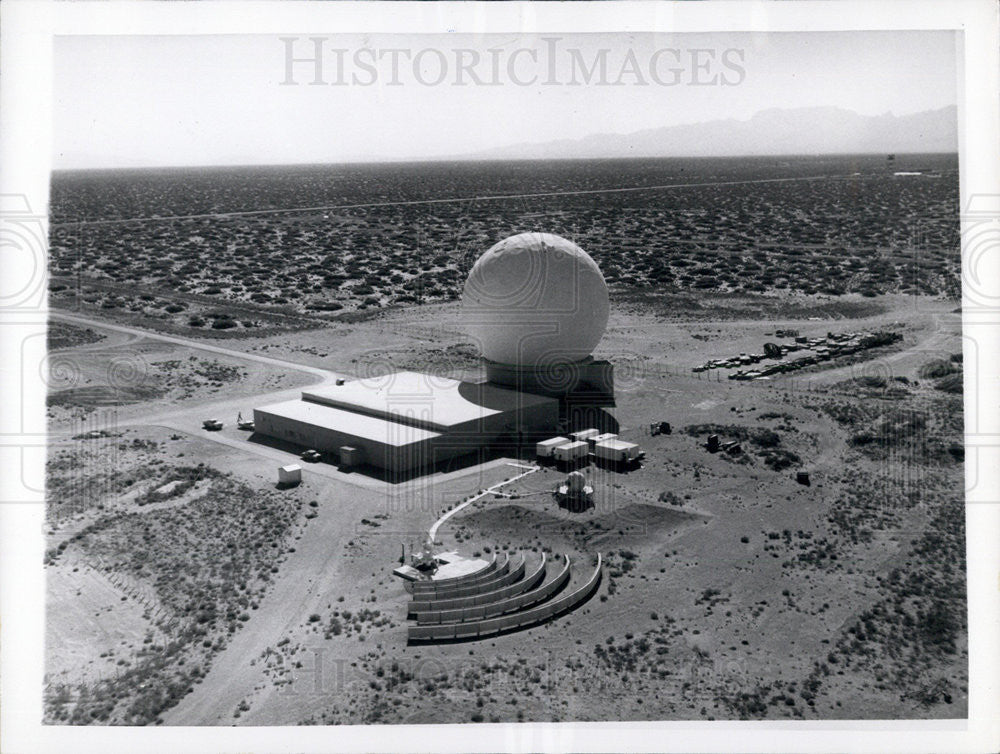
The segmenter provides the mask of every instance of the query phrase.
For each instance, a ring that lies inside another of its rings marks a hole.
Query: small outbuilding
[[[587,439],[590,451],[593,452],[597,443],[618,438],[618,434],[609,432],[592,436]]]
[[[554,455],[555,459],[560,463],[569,464],[577,462],[587,457],[589,453],[589,444],[585,441],[573,441],[561,445],[555,448]]]
[[[536,443],[536,457],[540,459],[552,459],[557,447],[571,442],[568,438],[560,436],[555,437],[540,441]]]
[[[608,464],[623,465],[636,462],[644,455],[638,444],[618,439],[610,439],[595,444],[595,454],[598,460]]]
[[[601,434],[599,429],[594,428],[586,429],[571,433],[570,438],[575,441],[587,441],[591,438]]]
[[[279,467],[278,472],[278,484],[285,486],[294,486],[302,482],[302,469],[300,465],[295,464]]]
[[[359,448],[351,446],[341,446],[338,451],[340,465],[346,467],[355,467],[361,465],[363,461],[363,451]]]

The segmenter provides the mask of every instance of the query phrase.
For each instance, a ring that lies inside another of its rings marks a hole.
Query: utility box
[[[278,467],[278,483],[283,486],[295,486],[302,482],[302,471],[301,466],[294,464],[285,466]]]
[[[553,459],[555,450],[559,446],[569,443],[570,439],[560,436],[547,439],[536,443],[536,457],[540,459]]]
[[[629,442],[615,438],[604,440],[595,444],[594,452],[598,460],[613,464],[625,464],[639,460],[643,454],[638,444]]]
[[[363,461],[363,450],[352,446],[341,446],[338,451],[340,465],[346,467],[355,467],[361,465]]]
[[[572,463],[584,458],[589,454],[589,444],[585,441],[571,441],[564,444],[557,446],[554,451],[554,456],[556,460],[562,463]]]
[[[618,435],[615,433],[603,433],[587,438],[590,452],[594,452],[595,447],[597,442],[601,442],[608,440],[617,439]]]
[[[800,484],[807,486],[811,485],[810,477],[808,472],[798,471],[796,474],[796,481]]]

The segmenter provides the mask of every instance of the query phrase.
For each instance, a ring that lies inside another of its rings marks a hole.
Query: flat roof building
[[[543,435],[551,433],[558,421],[559,407],[557,399],[504,389],[487,383],[478,384],[413,372],[398,372],[381,377],[349,382],[341,385],[303,391],[301,399],[286,401],[254,409],[255,431],[260,434],[322,451],[337,451],[345,445],[355,449],[368,465],[394,472],[407,471],[469,453],[504,435]]]

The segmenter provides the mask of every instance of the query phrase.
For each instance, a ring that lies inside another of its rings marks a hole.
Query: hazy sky
[[[746,119],[762,109],[835,105],[869,116],[889,112],[900,115],[956,104],[956,44],[953,32],[838,32],[834,33],[507,35],[319,35],[321,85],[316,81],[315,42],[307,35],[285,42],[279,36],[65,37],[55,40],[54,166],[58,168],[331,162],[448,157],[523,142],[537,142],[728,118]],[[288,53],[299,59],[287,80]]]

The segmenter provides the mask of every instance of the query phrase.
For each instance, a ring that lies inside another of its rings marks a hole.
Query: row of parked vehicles
[[[882,331],[873,333],[856,332],[842,333],[828,332],[825,337],[815,337],[795,336],[794,342],[782,344],[768,343],[764,344],[764,353],[744,353],[725,359],[715,359],[693,368],[693,373],[722,368],[728,369],[757,364],[766,359],[780,360],[790,353],[804,350],[813,352],[802,357],[753,370],[741,370],[728,375],[728,379],[739,380],[756,380],[769,379],[771,375],[794,371],[801,368],[865,349],[887,344],[903,339],[900,333]]]

